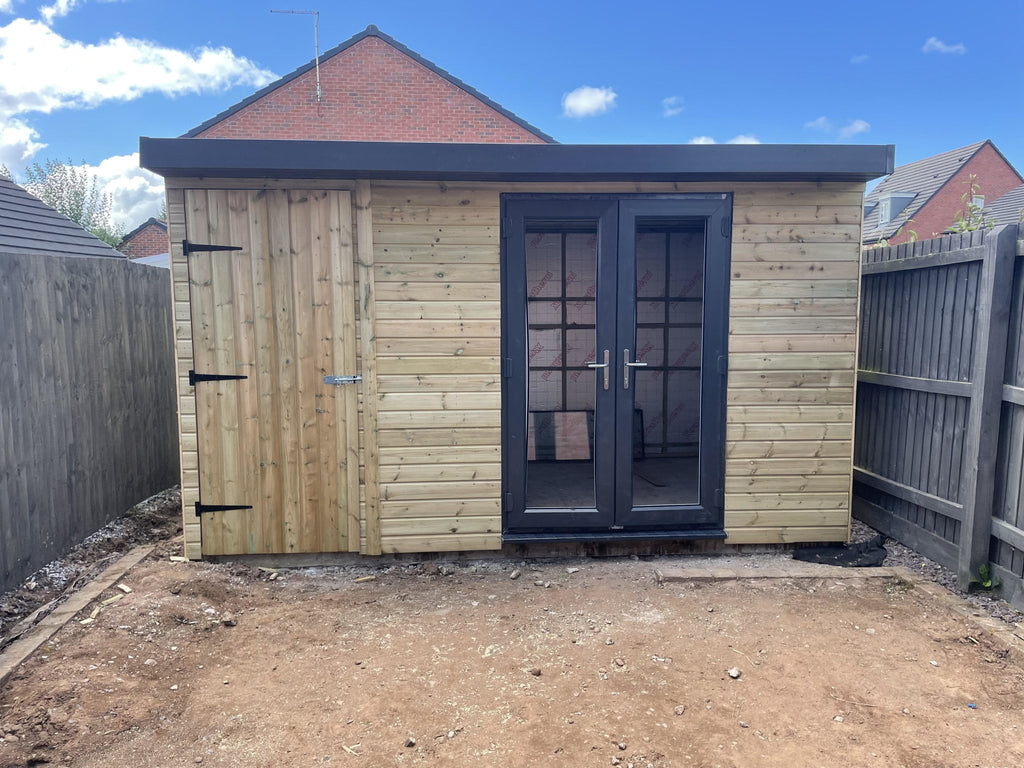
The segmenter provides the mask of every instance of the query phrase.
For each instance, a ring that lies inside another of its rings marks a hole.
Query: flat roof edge
[[[603,181],[806,180],[867,181],[893,172],[894,146],[890,145],[620,145],[410,143],[172,138],[140,138],[140,166],[165,177],[368,179],[464,181]]]

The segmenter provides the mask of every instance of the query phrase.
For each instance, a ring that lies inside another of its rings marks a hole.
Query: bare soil
[[[164,554],[136,566],[122,581],[134,590],[84,625],[74,620],[38,651],[0,691],[0,766],[415,766],[757,766],[1024,766],[1024,665],[977,626],[903,583],[859,579],[755,580],[657,585],[652,572],[659,561],[581,560],[531,565],[505,561],[302,570],[277,574],[237,565],[171,563]]]

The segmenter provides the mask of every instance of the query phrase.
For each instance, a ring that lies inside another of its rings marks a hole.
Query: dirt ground
[[[85,625],[73,620],[21,667],[0,693],[0,766],[415,766],[730,766],[1024,766],[1024,665],[974,625],[906,584],[865,579],[764,580],[658,584],[652,574],[659,561],[575,560],[536,565],[505,561],[304,570],[274,574],[243,566],[169,562],[164,552],[135,567],[122,581],[133,590]]]

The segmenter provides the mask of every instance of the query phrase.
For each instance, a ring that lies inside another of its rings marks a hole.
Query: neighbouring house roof
[[[432,62],[381,31],[374,25],[369,25],[365,29],[319,57],[320,67],[329,59],[347,50],[367,37],[376,37],[390,45],[413,60],[501,114],[544,141],[555,144],[555,139],[516,115]],[[206,130],[316,67],[318,60],[314,59],[208,120],[185,133],[182,138],[196,137]]]
[[[151,216],[149,219],[122,237],[122,243],[129,241],[149,226],[155,226],[167,233],[167,223],[164,221]]]
[[[500,144],[405,143],[325,141],[164,139],[140,138],[140,166],[167,177],[190,176],[249,178],[317,178],[490,181],[681,181],[726,180],[774,181],[791,180],[824,181],[867,181],[893,171],[894,146],[888,145],[626,145]]]
[[[1024,183],[991,202],[984,205],[983,212],[986,220],[995,222],[997,224],[1012,224],[1024,221],[1022,214],[1024,210]]]
[[[62,256],[84,256],[126,258],[125,256],[90,233],[79,225],[40,201],[14,182],[0,177],[0,253],[28,254]]]
[[[866,196],[863,235],[863,242],[872,242],[893,237],[899,228],[918,211],[973,157],[987,144],[997,150],[989,139],[899,166]],[[908,194],[913,196],[902,212],[883,225],[879,225],[879,201],[894,194]]]
[[[133,263],[168,269],[170,268],[170,253],[162,253],[147,256],[139,257],[132,260]]]

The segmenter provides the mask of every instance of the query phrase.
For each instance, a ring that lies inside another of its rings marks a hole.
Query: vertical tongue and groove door
[[[538,539],[666,536],[696,538],[723,537],[724,405],[731,198],[726,196],[547,198],[509,195],[505,200],[504,230],[505,406],[505,539]]]
[[[351,201],[348,191],[271,191],[187,190],[186,224],[194,370],[188,373],[195,392],[198,463],[185,472],[198,472],[199,502],[196,507],[204,555],[262,553],[357,551],[359,546],[357,383],[330,383],[332,377],[356,374],[354,274]]]

